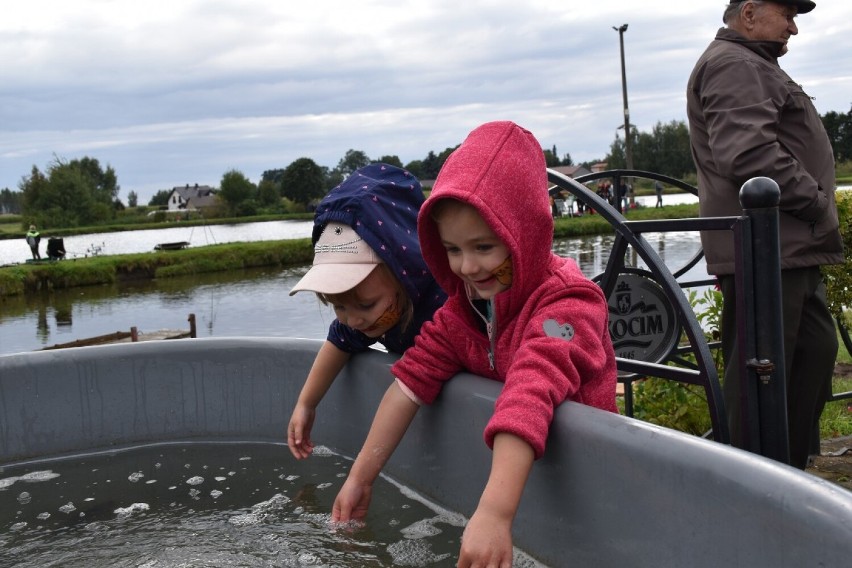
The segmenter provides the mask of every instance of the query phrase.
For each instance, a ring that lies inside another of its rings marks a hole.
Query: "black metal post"
[[[745,182],[740,191],[740,201],[751,228],[751,250],[747,252],[752,256],[753,268],[751,291],[745,294],[750,300],[745,308],[747,317],[753,318],[745,344],[745,368],[742,376],[755,387],[746,391],[757,394],[757,402],[760,454],[784,463],[790,463],[786,397],[786,375],[784,359],[778,205],[780,201],[780,189],[776,182],[766,177],[757,177]]]

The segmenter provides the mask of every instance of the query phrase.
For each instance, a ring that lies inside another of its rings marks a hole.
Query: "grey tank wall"
[[[822,480],[789,467],[729,447],[568,402],[557,410],[545,456],[534,465],[514,527],[515,544],[551,566],[726,566],[847,566],[852,555],[852,494]],[[156,441],[213,439],[283,441],[287,420],[321,341],[274,338],[219,338],[115,345],[40,352],[0,357],[0,466],[41,457]],[[491,454],[481,437],[501,385],[464,373],[449,382],[436,404],[421,410],[385,473],[448,508],[469,516],[474,510],[490,468]],[[313,439],[349,457],[357,454],[375,410],[391,379],[388,369],[395,359],[386,353],[373,352],[355,357],[322,401]]]

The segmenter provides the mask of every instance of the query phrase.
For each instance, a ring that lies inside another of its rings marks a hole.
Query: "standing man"
[[[31,250],[32,258],[35,259],[40,259],[39,247],[40,239],[40,234],[37,230],[35,225],[30,225],[29,230],[26,235],[26,241]]]
[[[655,208],[663,208],[663,201],[662,197],[664,188],[661,182],[657,180],[655,183],[656,203]]]
[[[820,265],[844,262],[836,205],[833,148],[809,95],[778,66],[778,59],[788,51],[788,40],[798,32],[795,16],[812,11],[816,4],[810,0],[734,1],[724,11],[723,26],[696,64],[688,82],[687,105],[692,155],[697,168],[700,215],[706,217],[742,215],[738,194],[743,183],[754,176],[766,176],[776,181],[781,189],[780,220],[781,279],[788,418],[791,466],[806,468],[814,432],[830,388],[838,345],[833,320],[828,309]],[[734,446],[742,446],[744,433],[733,418],[739,416],[739,375],[736,330],[733,235],[728,232],[708,232],[701,235],[709,273],[718,276],[724,300],[722,319],[722,348],[726,369],[723,387]]]

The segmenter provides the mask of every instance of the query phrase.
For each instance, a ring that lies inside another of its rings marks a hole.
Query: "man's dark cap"
[[[816,7],[815,2],[808,0],[767,0],[776,4],[785,5],[796,6],[798,10],[797,14],[803,14],[811,11]],[[735,4],[745,0],[732,0],[728,3]]]

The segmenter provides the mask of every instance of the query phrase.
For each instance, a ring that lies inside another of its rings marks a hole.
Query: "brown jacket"
[[[835,200],[835,173],[832,147],[819,115],[807,94],[778,66],[781,43],[748,40],[733,30],[722,28],[696,64],[688,83],[687,106],[692,154],[698,171],[699,208],[701,217],[735,216],[742,213],[738,193],[743,183],[756,176],[766,176],[776,181],[781,189],[780,209],[781,267],[785,269],[840,263],[844,261]],[[701,233],[709,273],[722,275],[734,273],[734,239],[728,230]]]

